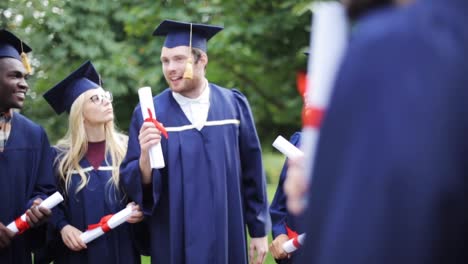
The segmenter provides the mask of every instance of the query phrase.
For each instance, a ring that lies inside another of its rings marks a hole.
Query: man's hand
[[[42,201],[42,199],[38,198],[39,199],[35,199],[31,207],[31,208],[26,211],[26,219],[28,223],[31,228],[36,227],[46,222],[51,215],[51,210],[47,208],[39,206],[39,205]]]
[[[271,253],[274,258],[275,259],[279,260],[280,259],[290,258],[290,254],[289,254],[283,250],[282,245],[289,240],[289,237],[288,236],[284,234],[280,234],[273,240],[269,248]]]
[[[296,215],[301,214],[305,206],[304,201],[305,197],[308,187],[308,181],[304,174],[304,161],[303,157],[295,159],[290,159],[288,165],[288,169],[286,179],[284,185],[284,191],[287,197],[287,207],[288,211]]]
[[[249,250],[249,263],[254,264],[263,264],[265,260],[266,256],[266,254],[268,251],[268,243],[267,236],[263,237],[255,238],[251,238]],[[256,251],[256,255],[255,257],[255,253]]]
[[[86,245],[83,241],[80,237],[80,236],[82,232],[76,228],[70,225],[65,225],[60,232],[61,234],[62,239],[65,245],[70,249],[74,251],[79,251],[88,247]]]
[[[159,144],[161,140],[161,132],[157,129],[153,123],[148,122],[144,122],[140,129],[139,138],[138,136],[141,151],[140,156],[139,162],[140,170],[143,176],[142,180],[143,184],[147,184],[151,183],[151,169],[149,155],[149,149],[153,146]]]
[[[132,205],[133,207],[133,212],[129,219],[126,221],[129,223],[135,224],[136,223],[141,222],[144,218],[143,212],[142,211],[139,205],[138,205],[133,202],[132,202],[127,205]]]
[[[9,246],[11,242],[11,239],[14,237],[15,233],[10,230],[4,225],[0,221],[0,250]]]

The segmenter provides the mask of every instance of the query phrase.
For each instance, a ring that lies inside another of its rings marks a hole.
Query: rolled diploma
[[[310,36],[311,50],[308,60],[307,91],[305,99],[307,106],[326,111],[331,95],[333,86],[347,46],[348,41],[348,31],[349,27],[347,19],[345,7],[339,2],[319,2],[314,5],[314,14],[311,26],[312,30]],[[301,138],[302,143],[301,148],[305,157],[305,175],[309,181],[314,168],[315,155],[317,143],[319,139],[319,127],[303,127]],[[312,90],[312,82],[314,87]]]
[[[128,220],[131,215],[133,211],[133,207],[129,206],[115,214],[108,220],[107,225],[111,228],[109,229],[113,229],[120,225]],[[80,237],[84,243],[88,243],[101,236],[105,233],[102,228],[103,227],[97,227],[95,228],[87,231],[81,234]]]
[[[140,106],[143,118],[144,119],[149,118],[148,108],[153,114],[153,118],[156,118],[156,116],[151,89],[151,87],[143,87],[138,89],[139,98],[140,102]],[[160,143],[150,148],[149,152],[151,168],[159,169],[165,167],[165,164],[161,146]]]
[[[295,251],[302,246],[305,240],[306,234],[304,233],[294,238],[289,240],[282,245],[283,250],[288,253],[291,253]]]
[[[56,192],[50,196],[40,203],[39,207],[44,207],[50,209],[51,209],[63,201],[63,197],[62,196],[59,192]],[[19,230],[17,226],[15,221],[13,221],[6,227],[16,234],[17,232],[18,234]],[[20,216],[21,221],[26,222],[26,214],[24,214]]]
[[[289,159],[293,159],[298,157],[302,157],[304,154],[302,151],[280,135],[275,140],[272,145],[274,147],[277,149]]]

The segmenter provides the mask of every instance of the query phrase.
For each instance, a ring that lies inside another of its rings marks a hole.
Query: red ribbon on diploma
[[[150,109],[148,108],[149,117],[144,120],[144,122],[149,122],[153,123],[158,130],[163,134],[166,139],[168,139],[168,134],[166,130],[162,124],[158,122],[156,118],[153,118],[153,115]]]
[[[298,240],[298,233],[289,228],[286,224],[285,227],[286,225],[287,234],[289,238],[293,239],[292,244],[293,242],[294,247],[299,248],[301,247],[301,245]]]
[[[324,112],[323,110],[313,106],[307,106],[303,108],[302,116],[303,122],[303,126],[305,127],[320,128],[320,127]]]
[[[23,221],[20,216],[19,218],[15,219],[15,224],[19,232],[17,233],[20,234],[21,234],[30,228],[30,226],[27,221]]]
[[[99,223],[95,224],[88,225],[88,229],[86,230],[91,230],[96,228],[101,227],[101,228],[105,234],[106,233],[108,232],[112,229],[108,226],[108,221],[113,215],[114,214],[110,214],[105,216],[100,219]]]

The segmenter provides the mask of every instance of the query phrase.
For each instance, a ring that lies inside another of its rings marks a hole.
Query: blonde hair
[[[71,107],[69,118],[69,127],[65,136],[59,140],[56,147],[59,153],[55,161],[59,175],[60,181],[64,188],[67,195],[71,184],[72,174],[77,173],[81,176],[81,180],[75,192],[76,194],[88,184],[89,179],[83,169],[79,164],[87,152],[88,144],[88,140],[84,125],[83,107],[86,101],[84,94],[81,94],[74,102]],[[125,156],[128,140],[127,136],[117,131],[113,121],[110,121],[105,124],[105,159],[108,164],[107,157],[110,156],[112,163],[108,165],[113,167],[111,179],[109,181],[118,191],[119,187],[120,173],[119,167]]]

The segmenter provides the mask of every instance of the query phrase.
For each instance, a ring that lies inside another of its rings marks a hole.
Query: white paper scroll
[[[295,251],[303,245],[306,237],[306,234],[302,234],[294,238],[289,240],[282,245],[283,250],[289,254]]]
[[[113,215],[107,222],[108,228],[113,229],[127,221],[130,217],[133,212],[133,206],[129,206],[124,209]],[[93,229],[89,230],[88,230],[80,235],[80,237],[84,243],[88,243],[101,236],[105,233],[102,227],[100,226]]]
[[[308,62],[308,77],[305,102],[307,106],[325,112],[328,106],[329,101],[338,71],[347,46],[349,26],[344,6],[338,2],[319,2],[314,5],[312,27],[310,40],[311,46],[311,50]],[[305,159],[305,176],[309,179],[313,170],[315,157],[316,147],[319,136],[319,127],[307,127],[305,126],[302,131],[301,138],[302,143],[301,148],[304,153]]]
[[[149,118],[148,108],[153,115],[153,118],[156,118],[156,114],[154,106],[152,93],[151,91],[151,87],[143,87],[138,89],[141,110],[143,119]],[[157,169],[164,168],[165,164],[161,146],[160,143],[150,148],[149,152],[151,168]]]
[[[299,157],[303,157],[304,153],[298,148],[291,143],[283,137],[282,136],[278,136],[275,140],[272,145],[274,147],[278,150],[288,158],[290,159],[294,159]]]
[[[39,206],[42,207],[46,208],[50,210],[51,209],[63,201],[63,197],[62,196],[59,192],[56,192],[50,196],[40,203]],[[23,214],[17,219],[9,224],[7,227],[9,229],[16,234],[16,233],[20,232],[21,227],[20,229],[19,227],[18,229],[17,222],[27,223],[26,218],[26,214]],[[21,231],[24,231],[30,227],[28,227],[25,229]]]

